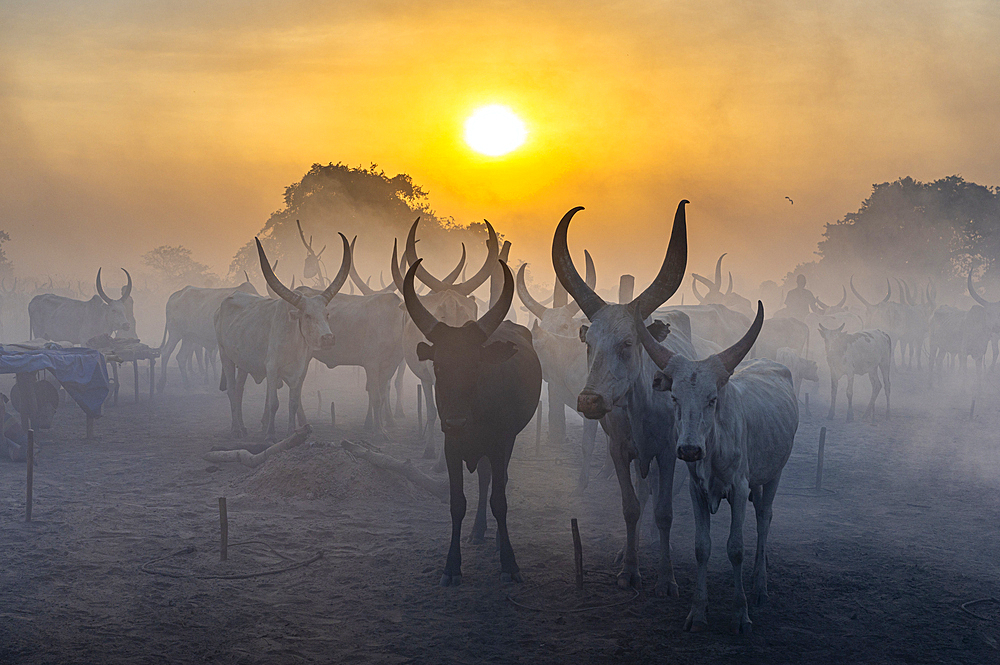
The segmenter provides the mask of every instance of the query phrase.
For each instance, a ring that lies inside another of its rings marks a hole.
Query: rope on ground
[[[178,573],[150,568],[155,564],[175,556],[191,554],[197,551],[196,546],[189,546],[163,556],[150,560],[140,566],[140,570],[145,573],[179,579],[220,580],[239,580],[279,574],[310,565],[324,556],[321,550],[308,559],[296,562],[278,569],[270,569],[252,573],[219,575],[204,575],[189,573]],[[229,548],[253,544],[262,545],[275,555],[284,560],[292,560],[278,552],[268,544],[262,541],[244,541],[228,544]]]
[[[988,597],[965,602],[960,605],[960,609],[964,612],[978,619],[985,621],[994,621],[995,618],[986,617],[976,613],[969,609],[969,606],[991,602],[993,603],[1000,604],[1000,599],[993,597]]]
[[[792,496],[816,498],[823,497],[834,496],[838,494],[836,490],[825,488],[803,487],[797,488],[788,488],[789,491],[779,491],[776,495],[783,496]]]
[[[529,605],[521,602],[515,599],[511,593],[506,595],[507,600],[517,607],[537,612],[559,614],[574,614],[620,606],[628,603],[639,597],[640,593],[638,589],[631,588],[632,594],[626,598],[615,602],[583,607],[559,609],[561,608],[540,607]],[[531,589],[540,589],[565,580],[556,579],[529,587]],[[615,574],[602,571],[585,571],[584,575],[603,575],[616,578]]]

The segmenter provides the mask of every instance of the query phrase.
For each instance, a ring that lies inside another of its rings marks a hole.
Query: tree
[[[874,185],[872,193],[859,210],[826,227],[824,239],[819,243],[820,267],[829,268],[853,265],[876,266],[880,272],[892,275],[942,278],[964,276],[971,267],[990,276],[1000,271],[1000,190],[968,182],[956,175],[925,184],[909,177]]]
[[[393,238],[403,240],[413,220],[420,216],[419,236],[421,256],[439,249],[453,253],[458,243],[464,241],[471,251],[484,243],[487,236],[484,223],[475,223],[467,227],[459,226],[452,218],[440,218],[427,204],[427,193],[405,174],[389,177],[375,164],[365,168],[330,163],[326,165],[314,164],[301,180],[285,188],[283,208],[273,213],[258,234],[271,262],[283,258],[279,271],[301,275],[306,250],[299,237],[296,221],[300,221],[306,237],[315,237],[314,249],[318,253],[325,244],[331,250],[321,257],[334,273],[340,265],[341,244],[336,233],[344,233],[350,240],[355,234],[360,236],[355,261],[362,276],[383,271],[387,279]],[[237,278],[245,270],[252,274],[259,274],[259,262],[255,244],[251,239],[236,254],[229,268],[230,278]]]
[[[215,286],[220,282],[219,277],[208,271],[209,267],[192,259],[190,250],[182,246],[169,246],[165,245],[156,248],[144,254],[142,258],[143,264],[158,272],[163,280],[168,284],[172,286],[192,285],[199,286]]]

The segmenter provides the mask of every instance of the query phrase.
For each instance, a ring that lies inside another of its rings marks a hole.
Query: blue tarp
[[[0,345],[0,374],[6,374],[50,370],[67,392],[87,415],[95,418],[102,416],[102,406],[109,393],[109,381],[105,359],[99,351],[87,348],[72,348],[64,349],[53,343],[48,343],[44,348],[34,349],[13,345]]]

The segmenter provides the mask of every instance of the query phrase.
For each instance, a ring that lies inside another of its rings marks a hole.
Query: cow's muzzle
[[[578,395],[578,401],[577,410],[588,419],[596,420],[601,418],[611,411],[611,406],[603,396],[598,394],[586,392],[583,392]]]
[[[335,336],[332,334],[326,334],[321,336],[320,341],[320,348],[324,350],[332,349],[335,345]]]
[[[677,457],[681,460],[687,462],[696,462],[700,460],[704,457],[704,449],[698,446],[692,445],[680,445],[677,450]]]

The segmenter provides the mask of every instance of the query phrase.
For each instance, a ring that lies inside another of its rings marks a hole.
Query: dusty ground
[[[450,535],[447,505],[324,444],[362,437],[363,396],[352,368],[312,373],[306,392],[307,414],[316,419],[316,388],[323,388],[323,417],[316,420],[316,445],[292,451],[256,471],[204,462],[200,455],[225,441],[229,412],[225,395],[209,390],[180,391],[176,380],[156,403],[131,404],[130,372],[124,373],[123,404],[97,423],[98,440],[83,441],[83,415],[74,407],[61,410],[54,430],[44,433],[35,473],[34,521],[24,523],[24,464],[0,463],[0,663],[261,663],[338,662],[407,663],[509,662],[1000,663],[1000,605],[975,605],[986,621],[961,612],[961,603],[1000,594],[1000,416],[998,391],[990,387],[978,396],[975,420],[969,421],[970,393],[928,391],[916,374],[898,373],[894,383],[894,420],[877,424],[824,420],[829,384],[812,388],[813,417],[803,416],[782,490],[813,485],[819,427],[828,425],[824,485],[837,493],[822,497],[783,495],[777,498],[770,545],[770,604],[752,611],[754,635],[741,638],[727,634],[732,579],[724,545],[730,517],[725,503],[714,520],[708,634],[682,633],[695,573],[691,509],[684,492],[675,511],[673,550],[681,600],[641,596],[620,606],[575,614],[541,613],[516,607],[507,598],[554,607],[567,601],[573,573],[570,518],[579,517],[589,582],[585,603],[627,602],[631,595],[613,588],[611,560],[624,534],[617,483],[596,478],[583,498],[571,496],[579,467],[575,445],[544,446],[536,459],[533,422],[522,435],[510,471],[510,528],[526,584],[503,588],[498,581],[498,559],[492,547],[464,547],[464,586],[444,589],[437,586]],[[412,385],[407,387],[407,414],[383,449],[396,457],[418,458]],[[185,576],[249,574],[308,560],[322,551],[322,559],[286,573],[240,580],[203,580],[144,573],[143,568]],[[218,562],[218,496],[228,498],[230,542],[257,541],[232,548],[228,563]],[[643,526],[640,555],[645,584],[652,589],[657,542]],[[256,387],[247,394],[248,422],[260,417],[262,393]],[[750,510],[745,531],[748,556],[752,555],[756,535]],[[336,399],[340,429],[331,431],[329,399]],[[867,381],[859,379],[857,403],[867,404]],[[574,419],[569,435],[574,442],[580,431]],[[192,545],[195,552],[167,556]],[[466,482],[472,504],[474,482]]]

